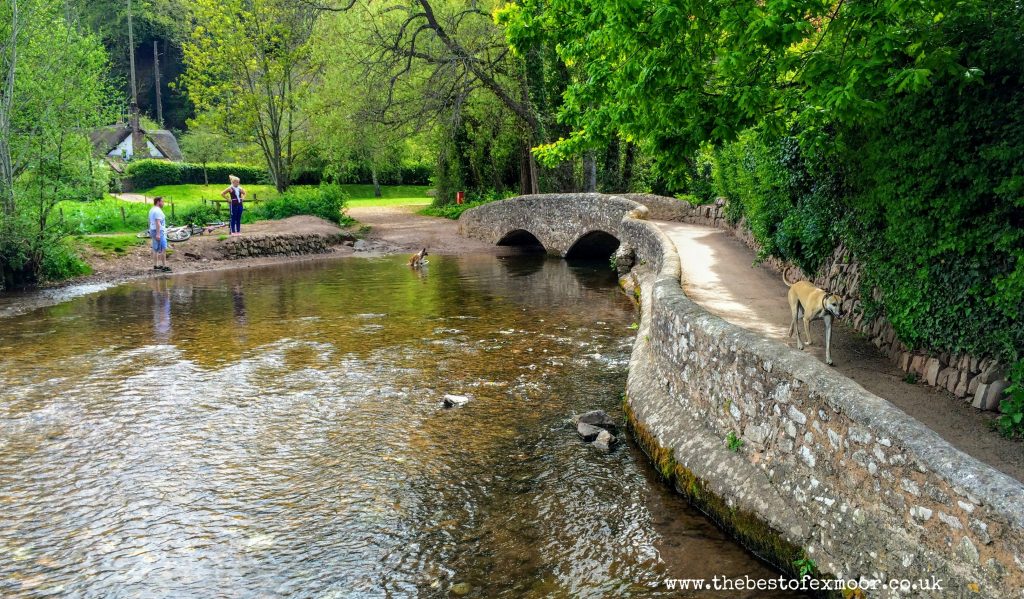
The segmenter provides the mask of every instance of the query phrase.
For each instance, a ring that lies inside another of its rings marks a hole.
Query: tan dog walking
[[[807,345],[812,345],[809,329],[810,322],[819,319],[823,320],[825,324],[825,360],[828,365],[833,365],[830,350],[833,318],[842,317],[842,299],[839,295],[830,293],[815,286],[807,281],[800,281],[790,284],[787,279],[785,270],[783,276],[783,282],[789,287],[788,300],[792,315],[789,336],[796,334],[798,349],[802,350],[804,343],[801,339],[798,323],[798,319],[802,319]]]

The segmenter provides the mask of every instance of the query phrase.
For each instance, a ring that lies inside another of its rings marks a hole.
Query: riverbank
[[[317,217],[297,216],[275,221],[263,221],[243,226],[242,238],[233,238],[217,233],[194,237],[184,242],[171,244],[167,262],[173,273],[154,273],[148,241],[116,254],[85,246],[83,256],[92,270],[91,274],[44,285],[35,289],[0,294],[0,317],[15,315],[134,280],[192,273],[278,265],[287,263],[361,256],[367,257],[415,252],[424,247],[434,255],[495,254],[508,250],[459,236],[457,223],[453,220],[418,215],[419,206],[357,206],[349,209],[348,214],[358,222],[352,226],[343,228]],[[238,256],[236,252],[225,252],[222,246],[254,239],[321,236],[331,241],[322,252],[287,255]]]

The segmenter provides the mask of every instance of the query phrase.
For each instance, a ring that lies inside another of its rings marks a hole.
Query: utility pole
[[[132,15],[132,0],[127,0],[130,68],[131,96],[131,125],[133,156],[136,158],[142,158],[146,155],[144,142],[140,126],[137,93],[135,62],[135,50]]]
[[[154,39],[153,44],[154,70],[155,78],[156,101],[157,119],[158,124],[163,127],[162,103],[161,92],[160,71],[158,53],[158,42]]]

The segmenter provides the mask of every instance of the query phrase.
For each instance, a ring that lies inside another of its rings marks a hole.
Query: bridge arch
[[[565,253],[565,259],[598,259],[607,260],[618,248],[621,242],[614,234],[601,230],[595,230],[586,233],[579,237]]]
[[[514,229],[507,233],[497,241],[496,245],[501,246],[513,246],[521,248],[526,251],[535,252],[544,252],[546,249],[541,241],[532,233],[524,229]]]

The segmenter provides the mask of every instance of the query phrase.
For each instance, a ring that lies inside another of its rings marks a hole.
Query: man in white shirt
[[[166,265],[167,231],[165,215],[162,210],[164,203],[162,195],[154,198],[154,204],[149,213],[149,231],[152,242],[153,257],[154,263],[154,270],[166,272],[171,272],[171,268]]]

